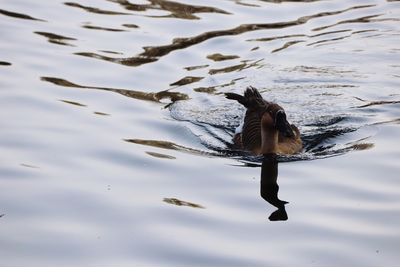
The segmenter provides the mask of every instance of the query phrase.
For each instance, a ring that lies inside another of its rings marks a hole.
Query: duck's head
[[[287,120],[287,117],[285,112],[283,108],[277,104],[271,102],[267,109],[267,114],[273,119],[269,122],[272,124],[273,129],[279,132],[279,134],[287,138],[293,138],[295,135],[290,124]]]
[[[291,126],[287,120],[285,111],[282,109],[280,109],[276,111],[275,116],[274,125],[277,130],[285,137],[289,138],[293,138],[295,135],[293,131]]]

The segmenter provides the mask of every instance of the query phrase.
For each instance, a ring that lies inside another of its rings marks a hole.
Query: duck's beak
[[[275,117],[275,126],[276,128],[284,137],[291,138],[295,136],[291,126],[288,121],[287,121],[285,112],[282,110],[278,110]]]

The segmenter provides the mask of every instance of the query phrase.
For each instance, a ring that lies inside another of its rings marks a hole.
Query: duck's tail
[[[256,104],[261,102],[262,104],[263,100],[262,97],[256,88],[252,87],[248,87],[244,92],[244,96],[234,93],[225,93],[226,98],[238,101],[241,104],[248,108],[255,105]]]
[[[246,106],[246,101],[244,97],[244,96],[234,93],[230,93],[228,92],[224,94],[227,99],[235,100],[242,104],[242,105]]]

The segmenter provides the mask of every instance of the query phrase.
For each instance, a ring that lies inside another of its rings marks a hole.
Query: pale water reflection
[[[228,0],[96,0],[50,1],[4,0],[0,7],[0,266],[69,266],[306,266],[397,267],[399,260],[400,235],[399,124],[400,116],[399,69],[400,1],[371,0],[301,1]],[[305,149],[295,156],[272,158],[255,157],[234,148],[230,141],[243,116],[243,107],[224,98],[226,92],[242,93],[247,86],[257,87],[265,99],[276,102],[284,107],[289,120],[300,128]]]

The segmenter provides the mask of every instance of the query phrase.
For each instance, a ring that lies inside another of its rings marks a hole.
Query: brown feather
[[[245,90],[243,97],[235,97],[235,100],[237,100],[247,108],[244,120],[243,128],[241,133],[235,135],[233,142],[242,149],[249,151],[255,154],[265,154],[269,153],[288,154],[292,154],[300,152],[302,149],[302,143],[299,130],[295,125],[289,125],[295,135],[290,137],[286,137],[277,130],[276,125],[275,116],[278,111],[283,110],[283,108],[277,104],[264,100],[256,88],[250,87]],[[234,99],[232,98],[227,95],[227,98]]]

